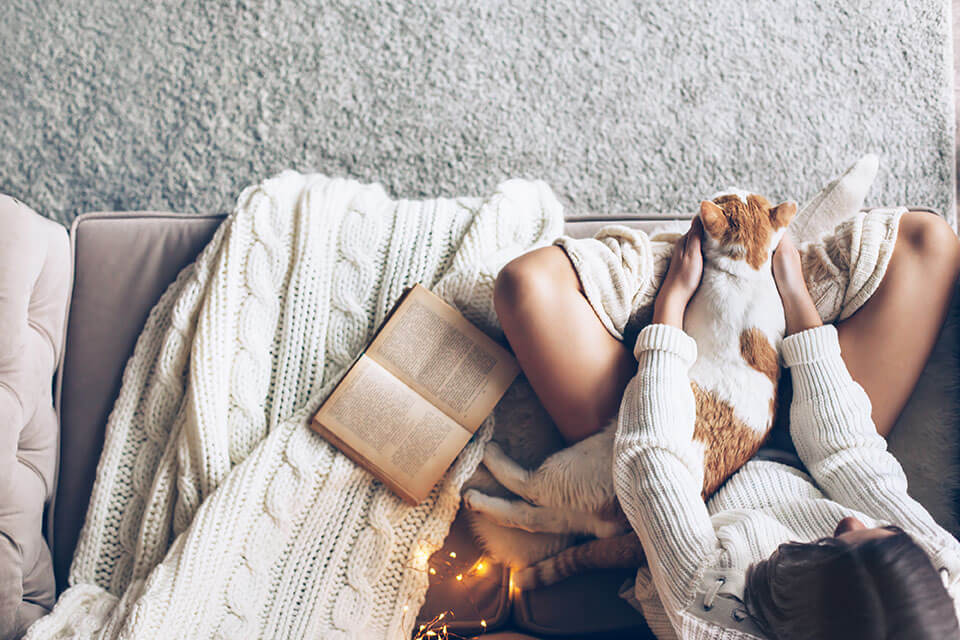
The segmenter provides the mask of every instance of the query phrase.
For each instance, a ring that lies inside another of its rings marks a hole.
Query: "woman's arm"
[[[614,445],[614,481],[619,502],[642,544],[658,593],[669,613],[685,609],[693,595],[693,583],[705,559],[719,551],[719,544],[701,493],[703,482],[703,452],[693,442],[696,408],[688,373],[696,355],[696,342],[679,328],[664,324],[651,324],[640,331],[634,352],[638,362],[638,372],[628,384],[622,401]]]
[[[951,535],[939,526],[925,508],[908,495],[906,477],[900,464],[888,450],[886,440],[878,433],[871,417],[871,403],[865,391],[850,375],[842,358],[836,328],[831,324],[807,329],[787,337],[782,345],[784,362],[791,370],[794,392],[790,413],[791,433],[799,455],[814,479],[831,499],[883,521],[898,525],[913,534],[919,534],[940,545],[948,543],[956,544]]]
[[[886,441],[878,432],[871,416],[871,402],[865,391],[851,376],[842,357],[836,328],[832,325],[823,325],[804,282],[798,252],[786,237],[777,250],[773,261],[774,275],[784,303],[787,331],[782,347],[783,362],[791,371],[794,393],[790,411],[791,434],[801,459],[814,479],[831,499],[883,521],[898,525],[914,534],[919,534],[929,539],[928,553],[934,554],[946,546],[958,550],[956,540],[936,523],[926,510],[908,495],[906,477],[898,461],[887,450]]]
[[[693,595],[698,572],[706,559],[719,553],[719,544],[701,493],[703,482],[703,453],[693,442],[696,408],[688,372],[697,355],[696,342],[681,329],[684,309],[698,284],[702,270],[702,257],[700,253],[700,225],[696,223],[678,243],[666,278],[655,303],[654,322],[639,333],[634,350],[638,363],[637,373],[628,384],[621,404],[614,446],[614,482],[619,501],[629,521],[641,540],[659,596],[669,615],[685,609]]]

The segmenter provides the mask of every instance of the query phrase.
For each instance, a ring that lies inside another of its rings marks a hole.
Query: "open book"
[[[409,503],[419,504],[427,495],[490,412],[519,372],[518,364],[510,353],[468,321],[460,312],[418,283],[404,292],[369,346],[361,353],[313,418],[311,427],[360,465],[367,469]]]

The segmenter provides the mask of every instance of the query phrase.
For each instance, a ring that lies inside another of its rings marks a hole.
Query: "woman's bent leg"
[[[949,307],[960,267],[960,241],[945,220],[929,212],[913,211],[902,215],[894,251],[880,285],[867,302],[851,316],[837,325],[843,358],[853,378],[864,388],[872,403],[872,416],[880,434],[887,436],[906,403],[933,348]]]
[[[617,413],[625,386],[636,372],[636,361],[628,347],[608,333],[584,296],[576,272],[561,246],[549,246],[526,253],[507,264],[498,276],[493,298],[501,325],[528,380],[565,439],[571,443],[595,433]],[[886,437],[904,407],[931,352],[945,318],[960,270],[960,241],[942,217],[916,210],[902,216],[893,255],[878,289],[858,311],[837,325],[843,358],[854,379],[865,388],[873,406],[873,418],[879,432]]]
[[[618,411],[624,388],[636,372],[637,364],[630,349],[607,331],[583,294],[579,279],[565,251],[560,246],[547,246],[524,254],[509,262],[498,275],[494,292],[494,302],[500,323],[522,369],[541,402],[568,443],[578,441],[600,430]]]

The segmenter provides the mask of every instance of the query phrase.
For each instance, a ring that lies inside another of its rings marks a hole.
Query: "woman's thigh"
[[[565,251],[560,246],[548,246],[523,254],[506,265],[497,278],[494,294],[495,305],[501,325],[523,371],[544,407],[551,416],[567,442],[573,442],[593,434],[617,414],[624,389],[636,370],[636,362],[630,349],[608,332],[585,297],[576,272]]]
[[[576,272],[562,247],[548,246],[521,255],[504,267],[497,279],[494,298],[499,320],[527,379],[568,443],[595,433],[617,413],[623,391],[637,369],[631,350],[607,332],[584,295]],[[863,387],[870,398],[877,430],[886,437],[902,410],[935,343],[950,304],[960,266],[960,241],[941,217],[920,211],[906,213],[901,219],[897,242],[885,275],[874,295],[853,315],[837,325],[842,355],[851,375]]]
[[[852,377],[864,388],[871,401],[873,418],[879,434],[888,435],[913,390],[936,341],[950,305],[960,267],[960,242],[950,226],[940,217],[926,212],[917,211],[904,214],[901,219],[894,251],[880,285],[868,301],[849,318],[837,324],[842,356]]]

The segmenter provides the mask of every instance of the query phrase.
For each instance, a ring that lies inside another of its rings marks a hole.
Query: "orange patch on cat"
[[[746,204],[736,195],[731,194],[718,197],[712,202],[724,212],[710,215],[708,202],[701,205],[701,218],[708,233],[725,246],[737,244],[744,248],[744,259],[755,269],[759,269],[767,259],[771,236],[778,229],[787,225],[796,212],[796,205],[792,203],[784,203],[773,207],[765,197],[754,194],[748,195]]]
[[[768,377],[776,385],[779,377],[780,369],[776,352],[765,334],[759,329],[754,327],[743,331],[740,335],[740,352],[747,364],[752,368]]]
[[[770,239],[773,229],[767,212],[770,206],[769,202],[759,196],[750,195],[746,204],[736,195],[720,196],[715,202],[727,213],[728,223],[722,240],[723,244],[739,244],[745,248],[745,260],[755,269],[759,269],[766,260]]]
[[[714,393],[702,390],[696,383],[691,382],[696,404],[696,420],[693,438],[705,445],[704,460],[704,484],[702,494],[705,498],[713,494],[725,480],[747,462],[759,448],[767,434],[759,434],[735,416],[733,408]]]
[[[707,499],[719,488],[721,484],[752,457],[765,439],[766,434],[758,434],[735,416],[732,408],[711,392],[705,392],[691,381],[691,387],[695,395],[697,414],[693,438],[705,444],[703,498]],[[525,590],[554,584],[567,577],[600,568],[635,568],[644,564],[646,560],[641,544],[635,532],[630,531],[618,536],[596,539],[564,549],[555,555],[540,561],[515,574],[518,585]],[[602,519],[626,519],[618,502],[615,498],[603,505],[596,514]],[[771,425],[777,401],[773,396],[770,400]],[[759,345],[759,340],[748,339],[751,343]],[[754,348],[763,354],[763,346]],[[741,345],[745,338],[741,334]]]
[[[697,416],[693,438],[706,445],[704,464],[705,474],[702,494],[705,499],[714,493],[724,481],[751,458],[765,438],[748,427],[734,415],[732,408],[711,392],[706,392],[691,382],[696,401]],[[642,547],[634,531],[619,536],[596,539],[564,550],[521,571],[522,588],[529,589],[553,584],[567,577],[581,573],[586,569],[636,567],[646,562]],[[616,499],[602,506],[597,515],[603,519],[625,518]]]

